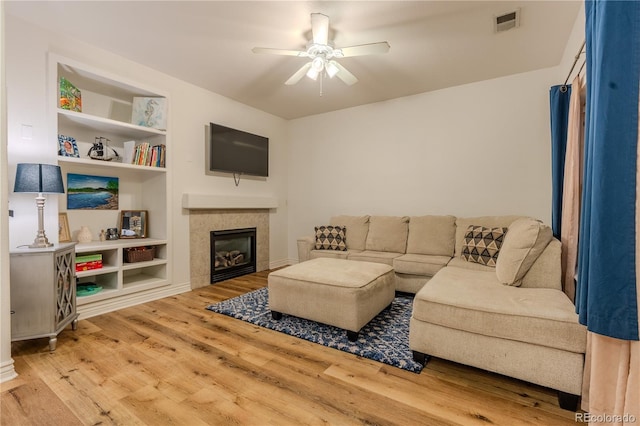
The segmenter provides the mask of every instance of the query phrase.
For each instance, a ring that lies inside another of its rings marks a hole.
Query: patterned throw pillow
[[[465,233],[461,256],[465,260],[481,264],[495,268],[500,248],[504,240],[504,237],[507,232],[507,228],[499,227],[490,228],[474,225],[470,225]]]
[[[317,226],[315,229],[315,249],[322,250],[320,249],[330,250],[345,251],[347,250],[345,233],[346,235],[346,227],[340,226]]]

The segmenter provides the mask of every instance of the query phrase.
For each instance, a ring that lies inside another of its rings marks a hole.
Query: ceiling
[[[292,119],[558,65],[582,3],[575,1],[287,1],[17,1],[5,1],[5,13],[57,32],[63,27],[84,41],[203,88],[283,118]],[[338,48],[387,40],[391,51],[382,55],[343,58],[338,61],[360,80],[350,87],[338,79],[324,79],[322,97],[319,82],[304,78],[297,85],[287,86],[283,83],[305,63],[305,58],[256,54],[250,50],[256,46],[298,50],[303,49],[310,38],[310,14],[315,11],[330,16],[330,37]],[[517,9],[521,12],[520,27],[500,33],[494,33],[494,17]]]

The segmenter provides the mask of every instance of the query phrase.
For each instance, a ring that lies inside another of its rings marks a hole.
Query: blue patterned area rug
[[[273,320],[268,305],[268,289],[265,287],[225,301],[210,305],[206,309],[257,325],[316,343],[417,373],[424,367],[412,359],[412,353],[409,347],[409,324],[413,299],[412,295],[397,295],[390,310],[384,310],[361,330],[357,341],[349,342],[345,331],[339,328],[284,314],[281,320]]]

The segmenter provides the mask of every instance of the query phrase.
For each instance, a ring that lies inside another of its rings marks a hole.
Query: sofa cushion
[[[492,267],[481,264],[480,263],[470,262],[466,260],[461,257],[455,257],[450,260],[447,266],[451,266],[459,268],[475,270],[482,271],[489,271],[495,274],[495,267]]]
[[[369,231],[366,240],[365,250],[370,251],[405,253],[407,242],[409,217],[389,216],[373,216],[370,218]]]
[[[535,344],[584,354],[586,345],[586,328],[579,324],[574,305],[562,291],[548,288],[521,288],[502,285],[497,279],[495,272],[479,271],[448,266],[437,273],[415,296],[412,316],[417,320],[482,335]]]
[[[341,226],[345,228],[345,236],[347,240],[347,249],[364,250],[369,227],[369,222],[370,216],[366,215],[362,216],[357,216],[342,215],[338,216],[334,216],[329,220],[330,225]]]
[[[504,284],[520,286],[522,279],[549,243],[553,237],[551,228],[532,218],[522,218],[516,220],[509,226],[509,230],[504,239],[496,265],[496,273],[498,280]]]
[[[441,256],[417,254],[408,253],[393,259],[393,265],[395,272],[400,273],[414,275],[432,276],[446,265],[452,259],[448,256]]]
[[[507,228],[499,227],[490,228],[476,225],[470,225],[464,237],[464,243],[462,249],[461,257],[468,261],[482,264],[488,266],[495,267],[505,234],[507,233]]]
[[[381,263],[393,266],[393,259],[402,255],[404,253],[387,252],[364,250],[366,251],[357,252],[349,254],[347,258],[350,260],[364,261],[368,262]]]
[[[453,216],[411,216],[409,222],[409,228],[406,252],[411,253],[427,255],[436,255],[452,257],[454,253],[455,241],[455,222],[456,218]]]
[[[461,257],[462,247],[464,243],[464,236],[466,233],[469,226],[474,225],[488,227],[508,227],[515,220],[522,217],[513,215],[514,216],[486,216],[462,218],[460,217],[456,218],[455,257]]]
[[[318,250],[324,249],[325,250],[332,250],[345,251],[347,250],[345,238],[345,231],[343,227],[339,226],[315,226],[315,249]]]
[[[310,250],[309,259],[324,258],[344,259],[345,261],[352,253],[360,251],[354,250],[341,251],[329,250],[314,250]]]

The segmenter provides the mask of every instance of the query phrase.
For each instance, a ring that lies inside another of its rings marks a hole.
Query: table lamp
[[[42,193],[64,193],[64,189],[60,167],[55,165],[26,163],[17,164],[14,192],[29,193],[37,193],[36,201],[38,212],[38,232],[33,244],[29,245],[30,248],[42,248],[54,246],[48,240],[45,234],[44,227],[44,209],[45,199]]]

